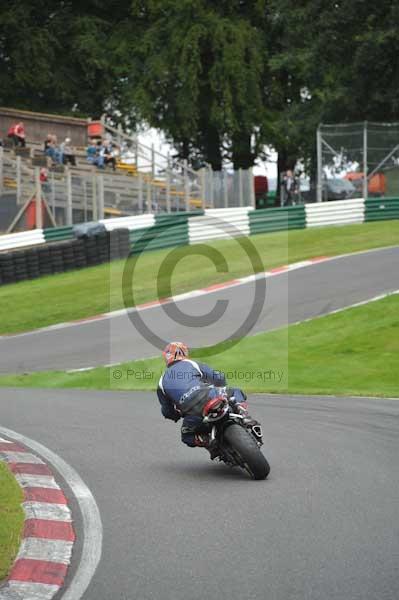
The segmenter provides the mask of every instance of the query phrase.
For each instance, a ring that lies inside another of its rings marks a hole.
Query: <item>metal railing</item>
[[[38,199],[35,226],[42,227],[43,215],[39,208],[42,202],[50,223],[60,226],[109,217],[200,210],[211,208],[234,207],[254,205],[254,196],[252,171],[215,172],[208,166],[195,172],[185,161],[179,163],[171,160],[170,155],[163,155],[153,148],[140,143],[133,137],[106,125],[106,130],[121,147],[128,144],[133,150],[134,164],[125,164],[119,158],[116,170],[102,169],[87,164],[85,154],[79,154],[76,167],[61,165],[49,168],[36,166],[38,156],[33,157],[33,149],[27,157],[22,157],[13,149],[0,148],[0,197],[5,191],[15,196],[16,211],[9,223],[0,222],[0,231],[12,231],[20,223],[22,216],[32,202]],[[42,153],[38,158],[46,165],[46,157]]]
[[[116,128],[109,125],[103,120],[104,129],[117,143],[120,148],[124,149],[129,148],[133,155],[134,165],[138,177],[142,179],[145,189],[146,204],[167,212],[183,210],[187,211],[196,208],[204,208],[204,190],[202,170],[196,171],[189,167],[186,161],[172,161],[169,153],[165,155],[155,149],[154,145],[149,146],[140,142],[137,137],[123,132],[122,127]]]

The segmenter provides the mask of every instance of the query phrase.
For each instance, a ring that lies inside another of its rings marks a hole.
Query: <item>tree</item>
[[[4,5],[0,13],[0,104],[33,110],[71,113],[74,109],[77,114],[100,115],[113,86],[112,58],[108,54],[107,42],[110,32],[122,15],[123,3],[111,1],[105,4],[99,1],[90,0],[83,5],[75,0],[38,0],[33,3],[28,0],[18,0]]]
[[[127,105],[135,106],[141,117],[155,127],[162,129],[189,159],[192,154],[199,153],[216,169],[220,169],[225,155],[232,157],[236,165],[247,167],[253,164],[258,149],[251,147],[252,137],[256,135],[256,146],[267,124],[267,112],[263,103],[262,94],[265,49],[259,24],[263,18],[265,1],[247,2],[236,0],[214,2],[210,0],[152,0],[148,3],[137,0],[132,3],[131,17],[114,33],[116,62],[120,66],[117,75],[121,82],[119,92]]]
[[[232,160],[235,168],[249,168],[267,145],[273,145],[278,152],[280,170],[291,168],[302,158],[314,172],[315,158],[315,133],[318,123],[357,120],[394,120],[399,118],[399,73],[398,64],[399,38],[396,31],[399,14],[399,4],[392,0],[336,0],[327,3],[320,0],[150,0],[89,0],[84,3],[73,0],[16,0],[0,10],[0,103],[26,109],[99,116],[105,110],[116,120],[133,127],[143,121],[163,131],[175,146],[178,156],[195,164],[205,160],[218,170],[225,159]]]
[[[399,119],[399,73],[397,57],[399,49],[399,40],[396,32],[399,13],[399,4],[390,0],[382,0],[377,3],[366,0],[336,0],[332,3],[301,0],[271,0],[268,6],[273,37],[271,58],[269,62],[272,78],[269,102],[275,116],[273,124],[273,143],[279,154],[279,165],[281,169],[292,168],[298,158],[306,159],[310,173],[315,173],[315,133],[319,122],[345,122],[367,120],[389,121]]]

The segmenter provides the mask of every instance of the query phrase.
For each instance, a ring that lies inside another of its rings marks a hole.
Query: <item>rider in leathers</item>
[[[191,447],[202,446],[211,450],[208,433],[201,431],[202,417],[202,409],[208,400],[222,393],[227,394],[230,403],[233,407],[235,412],[248,416],[248,423],[257,423],[247,415],[246,397],[243,391],[237,388],[226,388],[226,380],[223,373],[212,369],[208,365],[189,359],[188,347],[183,342],[171,342],[165,349],[163,354],[167,367],[159,381],[157,392],[163,416],[176,422],[183,416],[183,423],[181,429],[181,436],[182,442]]]

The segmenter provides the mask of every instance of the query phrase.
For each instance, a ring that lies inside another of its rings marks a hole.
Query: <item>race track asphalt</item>
[[[264,423],[265,453],[272,467],[269,480],[254,483],[244,473],[211,463],[203,449],[189,449],[180,444],[178,427],[160,417],[156,397],[148,393],[85,392],[65,390],[1,390],[0,424],[43,443],[73,466],[93,492],[99,507],[104,527],[103,555],[95,577],[84,595],[85,600],[201,600],[205,598],[225,600],[396,600],[399,596],[398,562],[399,554],[399,402],[392,400],[255,396],[250,399],[253,414]]]
[[[252,303],[259,308],[259,312],[244,332],[245,335],[268,330],[298,321],[328,313],[334,310],[373,298],[377,295],[399,289],[399,247],[351,255],[278,275],[266,280],[266,297],[254,292],[256,284],[250,283],[212,293],[208,295],[181,301],[176,305],[181,311],[190,315],[198,316],[208,313],[218,300],[227,300],[229,304],[224,314],[217,322],[206,325],[201,321],[195,324],[189,316],[186,324],[178,323],[175,318],[166,314],[167,307],[156,307],[140,312],[146,326],[163,340],[157,343],[151,335],[142,335],[126,314],[105,320],[72,326],[61,329],[0,338],[0,373],[12,373],[45,370],[82,368],[125,361],[158,355],[161,347],[170,339],[183,339],[191,346],[208,345],[223,341],[233,334],[248,316]]]

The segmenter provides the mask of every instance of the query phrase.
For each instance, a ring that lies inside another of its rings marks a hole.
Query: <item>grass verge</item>
[[[118,261],[104,265],[0,287],[0,334],[12,334],[71,320],[88,317],[112,310],[123,308],[124,304],[122,289],[133,288],[135,298],[126,303],[130,306],[172,294],[177,294],[252,273],[254,269],[247,255],[236,240],[207,242],[208,256],[191,253],[200,251],[202,245],[178,248],[175,252],[176,259],[180,259],[170,278],[170,269],[163,261],[170,255],[171,249],[145,253],[137,259],[132,287],[129,282],[122,285],[125,261]],[[256,235],[249,238],[260,256],[259,271],[321,255],[333,255],[399,244],[399,220],[337,227],[329,227]],[[215,265],[209,258],[209,248],[214,248],[220,253]],[[226,259],[227,267],[223,263],[222,258]],[[190,257],[186,256],[190,247]]]
[[[5,464],[0,461],[0,581],[6,577],[19,548],[22,528],[24,520],[24,516],[21,504],[23,500],[22,490]]]
[[[398,368],[399,344],[399,296],[395,295],[378,301],[275,331],[242,339],[238,344],[225,343],[192,351],[192,356],[225,372],[231,385],[241,386],[248,392],[385,396],[399,397]],[[129,390],[155,390],[163,365],[161,358],[124,363],[117,367],[93,369],[89,371],[69,373],[53,372],[6,376],[0,377],[0,386]]]

